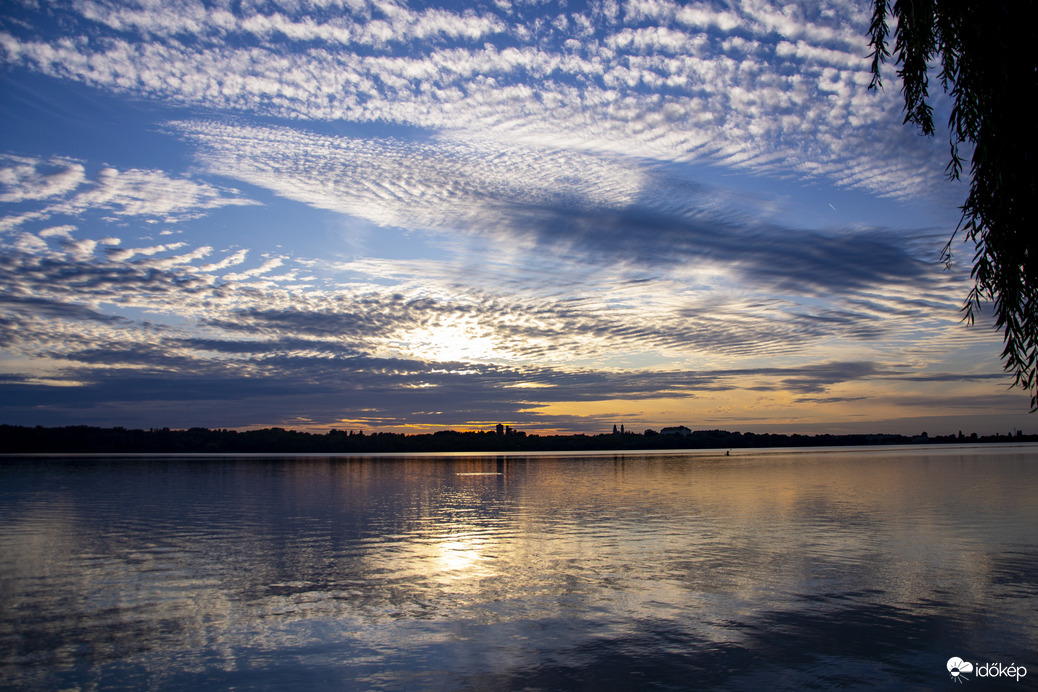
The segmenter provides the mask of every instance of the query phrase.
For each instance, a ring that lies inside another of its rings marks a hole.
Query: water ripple
[[[314,689],[602,689],[720,687],[731,689],[927,688],[947,682],[942,663],[951,655],[1004,656],[1019,663],[1038,649],[1038,457],[1031,447],[1016,451],[965,450],[767,453],[730,460],[702,455],[365,459],[7,459],[0,467],[0,686],[45,689],[72,687]]]

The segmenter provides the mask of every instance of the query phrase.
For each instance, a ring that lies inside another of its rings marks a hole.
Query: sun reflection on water
[[[28,687],[191,686],[204,674],[214,687],[250,686],[249,682],[282,669],[312,683],[315,669],[350,688],[553,687],[533,674],[549,662],[588,674],[612,660],[627,661],[625,670],[685,670],[689,656],[759,660],[792,646],[809,661],[788,674],[808,686],[825,686],[810,662],[812,647],[858,666],[854,647],[883,652],[900,640],[899,666],[949,644],[943,632],[969,633],[970,641],[1038,649],[1038,620],[1019,606],[1038,600],[1037,475],[1033,454],[999,464],[989,456],[913,458],[914,451],[868,457],[780,454],[742,458],[700,455],[253,460],[182,462],[71,463],[53,478],[1,469],[8,483],[0,489],[0,578],[7,592],[0,641],[11,645],[0,675]],[[753,687],[725,679],[718,684],[739,690]]]

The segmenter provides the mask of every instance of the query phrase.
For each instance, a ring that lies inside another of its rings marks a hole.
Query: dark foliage
[[[1014,384],[1030,391],[1032,411],[1038,408],[1038,232],[1035,209],[1038,202],[1038,130],[1035,126],[1034,106],[1038,98],[1038,53],[1031,44],[1038,6],[1033,0],[998,2],[915,0],[875,0],[873,19],[870,27],[873,81],[869,88],[881,86],[880,70],[888,53],[888,17],[895,21],[893,48],[905,102],[905,123],[915,123],[926,136],[935,134],[928,82],[932,64],[940,63],[939,81],[953,101],[949,122],[951,157],[946,173],[957,180],[963,169],[960,147],[972,148],[969,193],[963,206],[960,224],[944,249],[944,261],[950,261],[952,241],[959,232],[975,245],[972,275],[974,285],[963,304],[966,320],[971,324],[983,301],[992,301],[997,326],[1004,334],[1003,365],[1015,378]]]

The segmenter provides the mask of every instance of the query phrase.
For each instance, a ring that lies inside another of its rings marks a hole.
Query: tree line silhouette
[[[664,435],[652,430],[594,435],[536,435],[514,430],[506,435],[493,431],[477,432],[445,430],[428,434],[368,433],[332,429],[324,434],[290,430],[278,427],[243,431],[197,427],[183,430],[165,428],[153,429],[102,428],[89,426],[35,427],[0,425],[0,453],[406,453],[429,452],[584,451],[746,448],[870,445],[924,443],[933,444],[972,442],[1037,442],[1038,435],[1025,435],[1019,432],[1002,435],[983,436],[958,434],[944,436],[881,434],[814,435],[741,433],[722,430],[699,430],[687,435]]]

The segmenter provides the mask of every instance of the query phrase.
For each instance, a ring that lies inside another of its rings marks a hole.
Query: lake
[[[28,689],[344,689],[348,690],[913,689],[1036,689],[1038,669],[1038,445],[855,448],[618,453],[354,457],[332,456],[0,457],[0,687]],[[970,671],[946,667],[955,656],[974,665]]]

